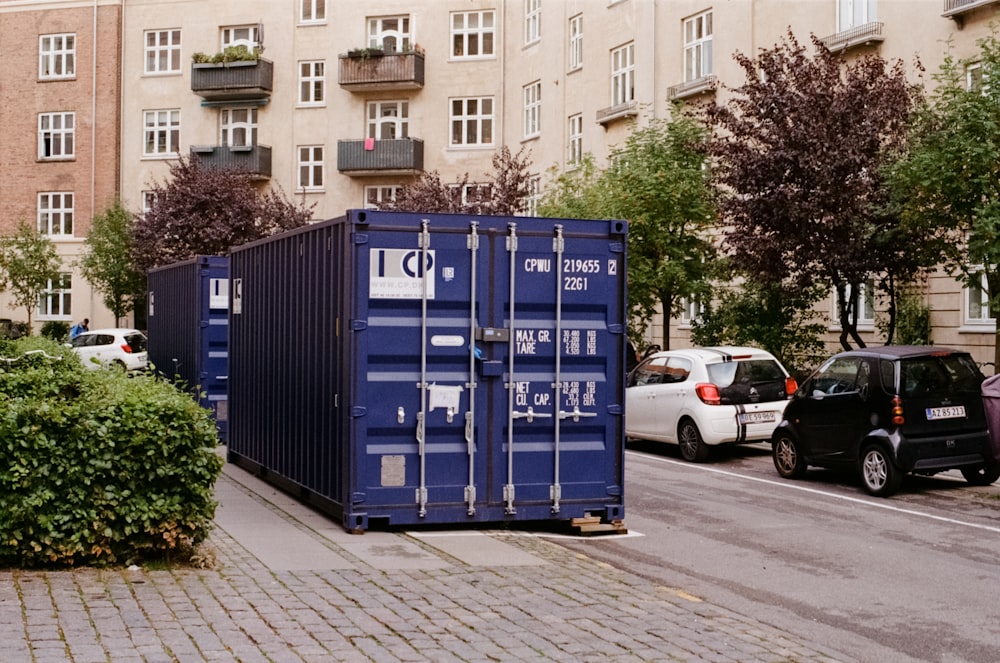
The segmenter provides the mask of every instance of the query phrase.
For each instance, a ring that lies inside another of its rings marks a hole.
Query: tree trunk
[[[663,337],[661,347],[664,350],[670,350],[670,324],[672,309],[673,297],[669,295],[661,295],[661,302],[663,314]]]

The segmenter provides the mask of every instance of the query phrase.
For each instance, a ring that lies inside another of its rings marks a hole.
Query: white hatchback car
[[[627,437],[679,444],[684,460],[700,462],[708,459],[710,448],[718,445],[769,441],[782,416],[790,396],[797,390],[796,382],[774,356],[763,350],[747,347],[710,347],[657,352],[642,361],[629,375],[626,392],[625,424]]]
[[[81,359],[85,368],[94,369],[104,366],[119,366],[128,370],[137,370],[146,368],[148,360],[146,335],[136,329],[124,328],[105,328],[85,332],[72,339],[70,344],[73,350]]]

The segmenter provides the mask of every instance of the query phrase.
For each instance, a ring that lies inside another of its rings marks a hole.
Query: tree
[[[682,298],[703,298],[707,296],[708,284],[716,265],[716,252],[709,234],[716,217],[710,190],[707,185],[706,129],[694,118],[678,112],[674,121],[654,120],[645,127],[633,129],[623,145],[613,151],[609,168],[598,174],[588,158],[579,169],[556,177],[543,196],[539,211],[546,216],[571,216],[621,218],[629,221],[628,283],[630,315],[634,325],[642,327],[660,309],[665,322],[661,347],[669,348],[669,317],[680,310]]]
[[[531,192],[528,156],[523,148],[515,155],[504,145],[492,158],[493,173],[485,173],[485,182],[470,183],[468,172],[451,184],[444,184],[437,171],[423,173],[417,181],[401,188],[393,201],[386,201],[381,208],[385,210],[406,211],[430,213],[465,213],[479,215],[512,216],[524,210],[526,201]]]
[[[52,241],[22,220],[19,224],[15,233],[0,240],[0,268],[3,272],[5,285],[9,288],[13,297],[11,308],[24,307],[27,312],[27,322],[30,330],[34,310],[38,307],[40,298],[60,276],[61,262]]]
[[[916,115],[907,153],[887,169],[894,200],[905,222],[940,240],[940,255],[946,271],[965,281],[968,287],[983,290],[992,311],[1000,310],[1000,149],[1000,87],[991,83],[1000,80],[1000,42],[995,34],[979,41],[979,53],[975,60],[979,63],[980,83],[967,87],[965,65],[949,55],[934,77],[937,84],[934,92]],[[995,364],[1000,366],[1000,343],[995,343]]]
[[[85,251],[79,263],[83,276],[103,295],[103,302],[114,315],[117,325],[134,307],[136,301],[145,295],[146,281],[144,275],[135,269],[132,260],[131,228],[133,223],[133,215],[116,199],[104,213],[94,218],[85,242]]]
[[[285,230],[303,225],[311,219],[311,207],[290,203],[280,191],[272,190],[262,193],[255,189],[248,175],[239,171],[204,168],[196,157],[180,159],[171,165],[169,182],[152,184],[151,189],[155,202],[150,209],[138,217],[132,227],[133,260],[137,269],[144,272],[153,267],[169,264],[202,255],[225,255],[234,247]]]
[[[716,131],[710,149],[718,164],[715,182],[721,194],[721,211],[730,228],[724,242],[736,266],[748,279],[805,289],[819,280],[836,291],[841,346],[866,345],[857,330],[859,296],[870,279],[894,301],[895,288],[926,268],[924,253],[907,250],[922,244],[922,236],[902,224],[890,205],[880,169],[903,148],[910,112],[920,92],[907,82],[902,61],[890,65],[877,55],[869,55],[849,64],[831,52],[813,35],[814,55],[810,56],[790,31],[782,42],[752,58],[738,52],[734,57],[745,71],[746,83],[734,89],[725,104],[708,106],[705,115]]]

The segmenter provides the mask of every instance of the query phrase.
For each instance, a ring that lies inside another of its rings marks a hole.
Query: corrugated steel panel
[[[611,521],[623,519],[625,288],[626,222],[353,211],[344,216],[240,247],[231,254],[230,459],[340,517],[346,528],[364,530],[372,524],[463,523],[567,519],[597,514]]]
[[[228,346],[229,258],[217,256],[199,256],[193,259],[151,270],[148,275],[148,314],[149,360],[158,371],[194,393],[202,406],[211,410],[216,421],[221,441],[226,441],[228,432]]]

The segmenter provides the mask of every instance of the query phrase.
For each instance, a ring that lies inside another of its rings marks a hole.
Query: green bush
[[[189,556],[208,533],[216,506],[212,489],[224,462],[215,452],[217,432],[208,412],[169,383],[146,374],[130,374],[115,370],[87,371],[69,349],[45,338],[0,342],[0,566],[45,567],[124,564]]]
[[[41,336],[60,342],[64,342],[68,340],[70,329],[70,325],[62,321],[47,321],[42,325],[41,332]]]

